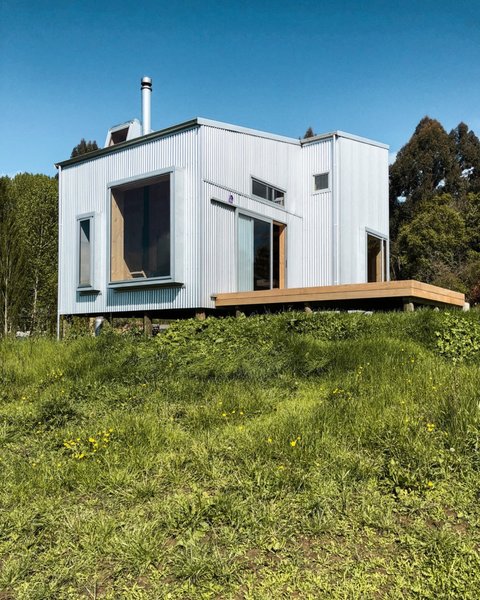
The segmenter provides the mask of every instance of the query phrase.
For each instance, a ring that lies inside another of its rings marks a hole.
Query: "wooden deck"
[[[244,308],[249,307],[253,309],[263,306],[272,308],[276,305],[291,306],[299,305],[344,308],[386,309],[399,308],[412,311],[415,305],[432,305],[442,307],[464,308],[465,296],[461,293],[413,280],[399,281],[381,282],[315,287],[279,289],[232,293],[221,293],[214,296],[216,308]]]

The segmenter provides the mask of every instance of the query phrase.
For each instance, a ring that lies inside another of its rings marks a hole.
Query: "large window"
[[[153,179],[112,188],[111,193],[111,256],[110,277],[112,282],[158,278],[171,278],[171,174],[167,173]]]
[[[78,221],[78,288],[93,288],[93,250],[92,246],[93,234],[93,216],[80,217]]]
[[[272,186],[252,178],[252,195],[276,204],[284,207],[285,199],[285,192]]]

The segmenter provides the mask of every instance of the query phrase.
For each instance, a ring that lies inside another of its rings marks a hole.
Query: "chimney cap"
[[[141,86],[143,90],[144,87],[151,88],[152,86],[152,80],[150,77],[146,76],[144,77],[143,77],[141,81]]]

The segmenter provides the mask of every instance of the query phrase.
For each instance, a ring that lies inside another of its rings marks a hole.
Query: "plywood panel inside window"
[[[112,189],[111,248],[111,281],[117,281],[170,276],[170,175],[165,175],[146,185],[131,185],[125,188]]]
[[[367,282],[379,282],[383,281],[385,271],[384,262],[384,241],[380,238],[371,235],[367,235]]]

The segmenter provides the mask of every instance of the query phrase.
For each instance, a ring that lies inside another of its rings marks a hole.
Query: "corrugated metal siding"
[[[341,282],[352,283],[365,280],[365,227],[388,235],[388,156],[386,150],[361,142],[340,138],[337,162],[338,177],[333,173],[333,139],[327,138],[302,146],[209,125],[204,125],[63,168],[60,180],[60,276],[59,309],[61,314],[101,313],[145,310],[214,307],[210,294],[237,291],[236,244],[236,214],[241,210],[286,224],[287,287],[302,287],[334,284],[334,196],[339,197]],[[147,288],[117,291],[107,288],[109,184],[171,167],[183,168],[183,243],[184,287]],[[95,212],[95,282],[101,294],[80,296],[76,291],[77,263],[77,216]],[[251,197],[251,176],[286,191],[285,209]],[[314,193],[313,175],[330,172],[330,190]],[[332,189],[337,179],[340,183],[333,194]]]
[[[332,194],[331,189],[320,192],[314,192],[314,175],[328,172],[331,186],[333,181],[332,164],[332,139],[328,139],[305,145],[302,149],[302,180],[304,201],[302,210],[303,216],[303,253],[302,286],[310,286],[329,285],[333,284],[332,263],[332,247],[333,241],[332,232],[333,228],[332,219]]]
[[[366,229],[372,230],[389,239],[388,174],[388,149],[340,137],[338,141],[339,193],[340,200],[339,213],[340,283],[361,283],[366,281]]]
[[[234,190],[246,195],[251,195],[251,180],[252,176],[281,189],[286,191],[287,195],[285,208],[294,214],[299,208],[301,185],[297,175],[301,159],[301,147],[296,144],[267,139],[214,127],[204,126],[202,130],[204,154],[203,179]]]
[[[61,265],[59,295],[59,313],[64,314],[101,313],[127,310],[136,311],[163,308],[186,308],[199,306],[200,300],[199,267],[200,263],[199,240],[199,186],[197,129],[191,129],[166,137],[64,168],[61,175],[61,226],[60,245]],[[184,168],[185,233],[184,264],[184,288],[148,288],[124,291],[107,290],[107,253],[109,197],[107,186],[113,182],[133,177],[141,177],[151,172],[172,166]],[[101,294],[79,295],[76,291],[77,278],[76,250],[76,216],[90,212],[95,212],[95,246],[96,284]]]
[[[301,149],[299,145],[271,140],[205,125],[201,130],[203,187],[205,230],[202,264],[204,306],[215,306],[210,298],[211,294],[237,291],[237,252],[235,211],[246,211],[252,214],[267,217],[287,225],[287,285],[300,285],[302,263],[301,218],[297,213],[302,205],[302,185],[298,176],[301,158]],[[285,210],[271,203],[257,200],[251,197],[251,176],[286,191]],[[220,204],[228,202],[232,195],[232,206]]]

